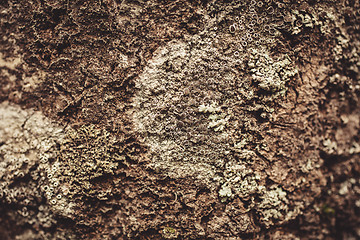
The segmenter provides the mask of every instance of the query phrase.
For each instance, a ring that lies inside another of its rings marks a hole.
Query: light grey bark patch
[[[44,153],[48,151],[55,145],[55,141],[59,139],[62,134],[63,129],[58,125],[46,118],[41,112],[32,110],[24,110],[19,106],[10,104],[7,102],[2,102],[0,105],[0,138],[3,145],[1,148],[4,157],[11,153],[18,154],[24,154],[30,151],[35,151]]]
[[[261,216],[260,221],[267,226],[273,225],[274,221],[294,219],[300,212],[302,205],[288,207],[288,197],[281,187],[276,184],[265,188],[267,176],[261,167],[256,167],[263,160],[255,153],[255,149],[262,149],[267,145],[251,134],[256,130],[257,120],[249,113],[258,109],[263,109],[270,114],[274,110],[265,103],[272,101],[286,90],[283,81],[281,89],[269,89],[274,93],[267,95],[269,101],[262,101],[260,97],[254,95],[264,86],[250,83],[258,81],[254,78],[255,71],[248,71],[259,66],[271,68],[284,62],[289,71],[294,72],[290,61],[283,61],[287,56],[280,57],[278,61],[273,61],[267,48],[250,49],[243,52],[241,57],[235,56],[216,43],[219,39],[214,39],[205,33],[180,40],[174,40],[157,50],[135,83],[136,91],[132,104],[133,108],[130,114],[133,118],[135,129],[144,140],[149,149],[150,167],[160,174],[175,179],[192,178],[197,182],[205,185],[210,189],[217,192],[221,202],[227,202],[239,197],[250,202],[249,208],[256,209],[260,212],[265,212]],[[272,203],[271,199],[278,196],[278,201]],[[255,102],[255,106],[247,105],[249,101]],[[257,203],[255,196],[263,200]],[[254,67],[249,67],[248,63],[253,63]],[[254,149],[249,143],[257,145]]]
[[[229,130],[226,126],[231,114],[231,109],[221,106],[226,100],[225,94],[218,91],[216,85],[220,78],[217,74],[221,74],[230,81],[234,81],[236,77],[234,73],[220,65],[217,72],[211,70],[209,61],[204,61],[203,57],[213,62],[216,48],[207,48],[203,46],[193,47],[188,43],[176,40],[157,50],[153,58],[138,79],[136,83],[137,92],[133,102],[133,110],[132,114],[137,131],[141,133],[150,149],[153,167],[164,174],[173,178],[193,177],[202,181],[209,183],[216,179],[217,171],[223,167],[226,162],[233,158],[230,153]],[[205,83],[213,82],[213,84],[205,87]]]
[[[256,120],[247,112],[257,110],[247,105],[246,101],[256,98],[255,94],[260,88],[272,92],[268,97],[268,103],[286,91],[285,82],[296,73],[290,61],[286,55],[280,56],[278,61],[273,60],[266,46],[255,48],[243,49],[241,55],[235,55],[226,45],[231,37],[226,39],[225,35],[217,36],[205,30],[202,34],[189,37],[182,41],[174,40],[157,50],[142,73],[136,81],[136,92],[133,102],[132,114],[136,129],[144,138],[151,151],[152,166],[160,172],[173,178],[192,177],[208,182],[213,181],[220,172],[220,176],[227,163],[238,161],[232,153],[235,148],[243,148],[246,141],[251,141],[252,136],[240,133],[240,129],[243,125],[245,129]],[[255,107],[270,114],[273,110],[260,101]],[[250,159],[253,154],[247,150],[241,154]],[[273,88],[273,79],[277,79],[278,88]],[[286,69],[286,74],[278,73],[276,69]],[[259,69],[268,69],[267,73],[261,73]],[[260,79],[268,79],[262,83]]]
[[[65,136],[63,127],[44,116],[42,112],[29,109],[22,109],[19,105],[15,105],[3,101],[0,106],[0,192],[3,206],[10,205],[19,211],[8,211],[9,219],[18,218],[18,224],[32,224],[36,223],[45,228],[48,228],[56,224],[54,213],[60,214],[65,217],[72,214],[71,203],[68,203],[66,198],[62,197],[63,193],[59,190],[60,186],[58,181],[52,177],[54,172],[62,166],[54,164],[58,152],[57,145]],[[38,238],[36,233],[29,233],[34,238]],[[39,204],[39,203],[46,199],[46,204]]]
[[[298,72],[295,53],[277,50],[281,37],[280,31],[275,28],[257,32],[248,32],[246,44],[244,46],[244,29],[237,28],[239,20],[230,13],[226,21],[209,21],[203,32],[191,37],[184,36],[183,40],[173,40],[157,50],[135,83],[136,91],[131,112],[136,130],[144,139],[149,148],[150,167],[162,175],[177,179],[190,178],[198,180],[217,192],[220,200],[229,204],[237,199],[248,202],[246,211],[255,210],[258,215],[258,221],[266,227],[286,222],[297,217],[311,202],[310,198],[297,200],[299,194],[293,190],[306,191],[305,177],[297,174],[295,169],[305,169],[306,173],[317,179],[323,178],[320,168],[320,160],[318,156],[310,158],[295,148],[291,149],[276,139],[282,139],[282,135],[274,132],[286,133],[293,130],[282,131],[271,125],[283,113],[282,117],[292,119],[286,105],[276,104],[287,102],[286,98],[296,94],[289,92],[289,86],[294,88]],[[320,181],[312,186],[310,195],[314,198],[326,181]],[[290,136],[284,136],[284,143],[291,145],[295,142],[300,145],[302,140],[293,140]],[[296,156],[279,154],[283,152],[294,152]],[[294,132],[295,137],[304,137]],[[277,13],[285,11],[279,7]],[[260,39],[253,41],[255,37]]]

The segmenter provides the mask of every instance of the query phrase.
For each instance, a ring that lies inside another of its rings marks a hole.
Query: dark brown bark
[[[1,25],[0,42],[0,239],[355,239],[360,237],[359,218],[360,196],[360,109],[359,40],[360,8],[358,1],[294,1],[290,0],[238,1],[111,1],[7,1],[0,2]]]

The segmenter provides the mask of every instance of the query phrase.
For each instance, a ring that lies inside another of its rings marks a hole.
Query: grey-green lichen
[[[259,170],[251,170],[251,166],[260,157],[248,144],[256,142],[256,138],[250,133],[254,119],[248,112],[261,112],[260,116],[266,120],[274,110],[268,102],[285,95],[288,83],[296,76],[298,71],[292,58],[285,54],[274,56],[271,49],[279,33],[278,28],[284,24],[278,21],[273,27],[270,19],[266,19],[269,29],[262,29],[259,23],[254,23],[253,31],[246,35],[246,28],[243,32],[240,24],[242,20],[234,17],[236,6],[232,6],[214,18],[210,17],[204,31],[195,36],[184,36],[184,40],[173,40],[156,51],[141,75],[135,82],[137,90],[133,99],[133,108],[129,113],[133,119],[135,127],[149,147],[150,166],[159,173],[176,179],[190,177],[200,184],[206,184],[208,188],[217,191],[222,202],[232,201],[237,198],[247,199],[251,202],[250,206],[262,213],[261,222],[265,225],[271,225],[277,219],[290,219],[296,216],[294,208],[287,208],[288,199],[284,191],[277,183],[266,189],[266,175]],[[221,19],[226,17],[226,11],[231,20],[228,26]],[[266,143],[257,143],[256,149],[266,149]],[[261,6],[253,6],[256,11],[263,11]],[[245,21],[252,16],[245,13]],[[258,203],[255,198],[263,199]],[[239,37],[243,33],[246,38]],[[278,201],[270,201],[276,197]],[[281,11],[274,8],[275,12]]]
[[[275,12],[256,23],[246,11],[263,14],[263,6],[255,6],[246,2],[234,2],[222,9],[222,4],[217,5],[213,15],[209,13],[204,31],[194,36],[184,36],[183,40],[174,40],[157,50],[144,71],[136,81],[136,93],[134,97],[132,115],[136,130],[141,134],[149,148],[150,166],[159,173],[172,178],[192,177],[198,182],[218,192],[219,200],[229,204],[237,199],[248,201],[248,209],[253,209],[258,213],[260,223],[267,226],[293,219],[301,213],[308,203],[299,201],[294,204],[292,197],[279,183],[267,184],[267,175],[261,168],[255,169],[255,165],[262,161],[259,152],[270,152],[266,142],[256,138],[256,122],[250,113],[256,113],[261,122],[271,117],[275,110],[270,102],[286,96],[288,86],[297,77],[298,71],[293,53],[278,51],[275,55],[273,49],[282,30],[298,36],[310,29],[318,28],[326,36],[335,25],[336,18],[332,8],[323,16],[317,15],[313,8],[302,4],[299,11],[292,11],[286,8],[271,6]],[[304,166],[298,166],[300,172],[310,173],[320,167],[310,159],[304,159]],[[349,41],[339,39],[339,48],[342,52]],[[299,184],[305,179],[298,178]],[[323,144],[332,148],[327,142]],[[357,69],[355,63],[353,69]]]
[[[210,114],[208,118],[210,121],[208,125],[208,128],[213,128],[215,132],[216,131],[223,131],[227,123],[230,118],[230,115],[226,115],[226,113],[222,113],[220,107],[216,107],[216,105],[217,104],[213,103],[210,105],[205,105],[203,104],[199,106],[199,112],[207,113],[211,113]]]
[[[113,175],[118,166],[119,162],[124,162],[125,157],[119,154],[119,149],[125,147],[118,145],[119,141],[116,136],[112,135],[104,129],[98,128],[94,125],[84,125],[76,129],[68,129],[63,141],[60,142],[60,155],[48,172],[55,180],[60,182],[57,187],[61,194],[59,201],[65,197],[72,199],[77,195],[81,194],[85,196],[106,200],[112,192],[97,192],[91,189],[91,181],[99,177],[106,175]]]
[[[179,235],[177,231],[175,231],[177,230],[171,227],[164,227],[162,231],[162,235],[164,239],[176,239],[178,236]]]
[[[204,184],[212,190],[217,191],[220,201],[230,204],[240,199],[249,203],[247,210],[252,209],[258,214],[260,224],[268,227],[276,223],[281,223],[293,219],[301,213],[308,203],[293,200],[293,195],[277,181],[269,185],[267,169],[274,166],[258,167],[264,158],[259,152],[277,152],[267,146],[267,141],[259,139],[256,125],[271,118],[276,111],[271,103],[287,96],[288,86],[293,84],[298,75],[295,52],[299,50],[285,52],[275,48],[283,46],[277,42],[284,31],[298,37],[315,29],[325,36],[331,34],[335,27],[341,26],[342,20],[337,17],[335,9],[326,9],[319,6],[310,6],[305,3],[295,10],[290,9],[283,4],[270,4],[263,1],[259,6],[256,1],[234,1],[228,4],[213,2],[209,4],[204,30],[193,36],[186,36],[181,40],[174,40],[157,50],[139,78],[135,80],[136,91],[131,112],[136,129],[149,147],[150,166],[163,175],[173,178],[193,178],[199,183]],[[338,46],[333,50],[336,60],[351,45],[347,34],[337,36]],[[310,158],[304,158],[304,165],[295,167],[302,173],[310,174],[321,166]],[[357,58],[355,49],[351,59],[351,71],[358,72]],[[281,167],[273,167],[280,173],[272,173],[275,177],[284,179],[288,173]],[[324,146],[330,154],[335,152],[336,145],[332,142],[324,141]],[[294,184],[302,185],[306,178],[298,178]],[[351,151],[355,153],[355,144]]]
[[[251,58],[245,66],[241,59],[220,54],[217,46],[207,45],[207,36],[204,32],[204,41],[197,36],[188,39],[189,43],[181,41],[173,41],[163,48],[158,50],[136,83],[138,90],[133,102],[134,108],[131,113],[133,117],[136,128],[145,138],[151,150],[155,155],[152,163],[159,171],[166,169],[166,174],[174,177],[181,173],[210,181],[216,174],[215,168],[223,165],[233,157],[230,151],[235,143],[227,142],[229,132],[228,127],[235,118],[233,110],[236,105],[244,103],[243,96],[250,97],[248,93],[257,89],[241,83],[244,77],[259,84],[259,88],[279,93],[286,90],[285,83],[297,73],[286,55],[278,61],[272,60],[267,53],[260,53],[252,49],[245,55]],[[254,72],[250,75],[236,73],[240,67],[247,71]],[[266,105],[262,105],[259,109],[265,113],[273,111]],[[248,64],[254,66],[249,69]],[[267,69],[262,73],[261,69]]]
[[[340,28],[345,19],[337,17],[336,9],[314,8],[302,3],[299,10],[289,11],[283,2],[273,1],[233,1],[226,3],[219,1],[210,1],[204,19],[206,23],[204,31],[192,37],[185,36],[180,40],[172,40],[157,51],[136,82],[137,91],[134,98],[132,114],[136,129],[145,140],[150,149],[151,167],[161,174],[175,178],[192,178],[218,193],[220,200],[226,205],[223,215],[219,213],[209,220],[208,226],[220,231],[219,225],[220,221],[236,235],[240,232],[250,231],[251,217],[247,212],[253,210],[257,213],[260,224],[267,226],[292,219],[301,213],[303,206],[290,204],[292,192],[277,182],[269,184],[266,171],[277,164],[287,164],[287,162],[274,163],[266,159],[268,165],[256,168],[264,164],[262,152],[271,152],[265,140],[260,139],[256,126],[268,120],[274,111],[272,101],[286,96],[287,87],[296,76],[297,72],[295,58],[278,48],[278,55],[274,54],[277,40],[285,29],[296,37],[318,28],[325,37],[333,33],[333,26]],[[7,106],[2,109],[7,113],[14,111],[18,114],[21,121],[10,115],[5,117],[0,128],[1,136],[7,139],[7,134],[14,132],[13,141],[1,141],[1,164],[0,173],[1,181],[0,191],[2,203],[16,205],[18,214],[24,217],[29,224],[39,224],[44,228],[50,228],[56,225],[54,213],[63,217],[73,217],[75,204],[91,197],[103,201],[112,197],[111,188],[101,192],[93,188],[97,178],[112,176],[120,164],[127,165],[123,143],[102,126],[87,124],[75,129],[70,128],[51,131],[53,124],[46,120],[38,113],[28,112]],[[343,84],[350,89],[359,89],[359,46],[342,28],[336,35],[336,45],[333,51],[335,61],[346,61],[352,78],[338,73],[331,76],[329,82],[334,85]],[[326,137],[322,143],[324,153],[331,155],[343,153],[334,137]],[[320,166],[311,158],[304,158],[302,166],[285,166],[303,173],[310,173]],[[164,238],[177,238],[180,232],[172,227],[164,227],[160,233]],[[347,181],[340,184],[338,191],[339,195],[347,195],[355,184]],[[346,149],[346,154],[358,154],[360,150],[358,139],[351,139],[351,147]],[[127,56],[120,54],[119,66],[130,67]],[[14,118],[14,128],[24,128],[19,134],[5,122]],[[249,203],[245,209],[233,207],[240,200]],[[31,203],[31,197],[42,203],[36,210]],[[6,63],[7,67],[15,71],[17,60],[12,63]],[[105,94],[104,100],[113,100],[114,96]],[[2,69],[2,73],[10,78],[9,71]],[[325,212],[333,213],[332,208],[326,206]],[[348,119],[342,115],[343,124],[347,125]],[[23,180],[30,176],[31,181],[25,184]],[[31,238],[25,232],[20,238]],[[346,97],[345,92],[341,92],[342,99]],[[15,82],[15,76],[11,76],[11,81]],[[130,221],[137,222],[134,216]],[[279,148],[278,155],[283,154]]]
[[[225,100],[221,93],[212,90],[213,97],[207,96],[201,101],[202,96],[208,95],[205,92],[201,93],[199,88],[194,93],[194,87],[201,81],[213,81],[214,87],[220,77],[218,71],[210,71],[209,75],[204,72],[206,65],[197,67],[202,61],[200,57],[210,57],[216,53],[214,48],[208,48],[204,46],[193,47],[189,44],[181,41],[173,41],[166,47],[159,49],[142,74],[136,84],[139,90],[133,102],[134,108],[132,115],[134,119],[136,129],[145,137],[151,151],[155,153],[153,164],[157,170],[167,169],[169,175],[175,177],[182,173],[189,176],[196,176],[200,179],[211,181],[211,176],[215,177],[215,169],[213,165],[222,165],[223,157],[226,153],[226,146],[217,144],[225,141],[227,137],[226,123],[231,115],[230,110],[220,107]],[[230,81],[235,77],[233,73],[226,71]],[[211,142],[209,136],[214,136]]]
[[[63,128],[46,118],[41,112],[32,110],[22,110],[19,106],[11,104],[7,102],[1,102],[0,107],[0,198],[2,207],[11,206],[17,211],[7,213],[9,219],[16,221],[18,225],[24,225],[29,224],[40,228],[39,233],[31,232],[24,233],[24,237],[28,235],[30,239],[42,236],[41,229],[46,229],[56,226],[57,222],[55,213],[60,211],[68,213],[71,212],[71,205],[64,199],[62,199],[61,194],[58,190],[59,182],[53,178],[53,174],[57,169],[58,166],[53,162],[57,157],[58,150],[57,146],[65,136]],[[51,239],[56,237],[60,239],[65,238],[64,232],[57,232],[52,236],[42,233],[46,238]]]
[[[279,220],[290,219],[297,214],[294,212],[299,210],[290,210],[288,206],[289,201],[288,201],[286,193],[279,185],[275,184],[265,188],[264,179],[261,173],[256,173],[252,170],[247,168],[245,164],[239,164],[229,163],[224,173],[223,183],[219,191],[219,195],[223,202],[231,199],[238,198],[251,201],[251,209],[255,209],[259,213],[261,222],[267,226],[271,226],[274,220]],[[253,197],[257,196],[262,201],[255,201]]]
[[[81,126],[76,129],[69,127],[64,128],[50,121],[40,112],[32,110],[23,110],[18,106],[3,101],[0,105],[0,200],[2,205],[10,205],[17,209],[16,214],[9,212],[9,218],[14,220],[20,225],[26,224],[35,225],[45,229],[56,227],[58,217],[72,219],[76,218],[75,213],[76,201],[82,201],[86,198],[95,198],[99,200],[106,200],[112,194],[110,188],[105,191],[98,191],[92,187],[92,181],[99,177],[113,175],[119,164],[126,164],[125,155],[120,155],[127,144],[122,144],[121,134],[117,135],[111,134],[105,129],[90,124]],[[45,237],[49,239],[61,239],[64,232],[60,231],[51,236]],[[35,237],[38,233],[32,233]]]
[[[286,90],[286,83],[299,72],[291,63],[291,60],[286,54],[279,59],[275,60],[270,57],[268,52],[262,51],[262,52],[252,49],[250,60],[248,62],[248,66],[253,78],[258,84],[261,89],[271,92],[277,93],[284,94]]]
[[[311,6],[307,3],[303,3],[299,9],[294,9],[285,16],[286,27],[287,31],[288,31],[295,35],[299,34],[307,29],[319,28],[321,34],[330,35],[334,25],[339,26],[340,21],[336,16],[336,9],[327,7],[325,8],[321,6]]]

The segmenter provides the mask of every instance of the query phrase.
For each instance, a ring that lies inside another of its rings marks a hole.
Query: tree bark
[[[360,237],[360,137],[360,56],[360,6],[358,1],[349,0],[333,1],[256,0],[247,1],[186,0],[170,1],[131,1],[111,0],[89,1],[48,0],[21,1],[9,0],[0,2],[1,22],[0,49],[0,239],[355,239]]]

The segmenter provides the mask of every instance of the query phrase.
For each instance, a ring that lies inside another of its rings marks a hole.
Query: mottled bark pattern
[[[23,1],[7,0],[0,4],[0,239],[13,239],[356,239],[360,237],[360,66],[360,3],[354,0],[328,1],[260,0],[219,1],[213,0],[142,1],[122,0],[75,1],[61,0]]]

